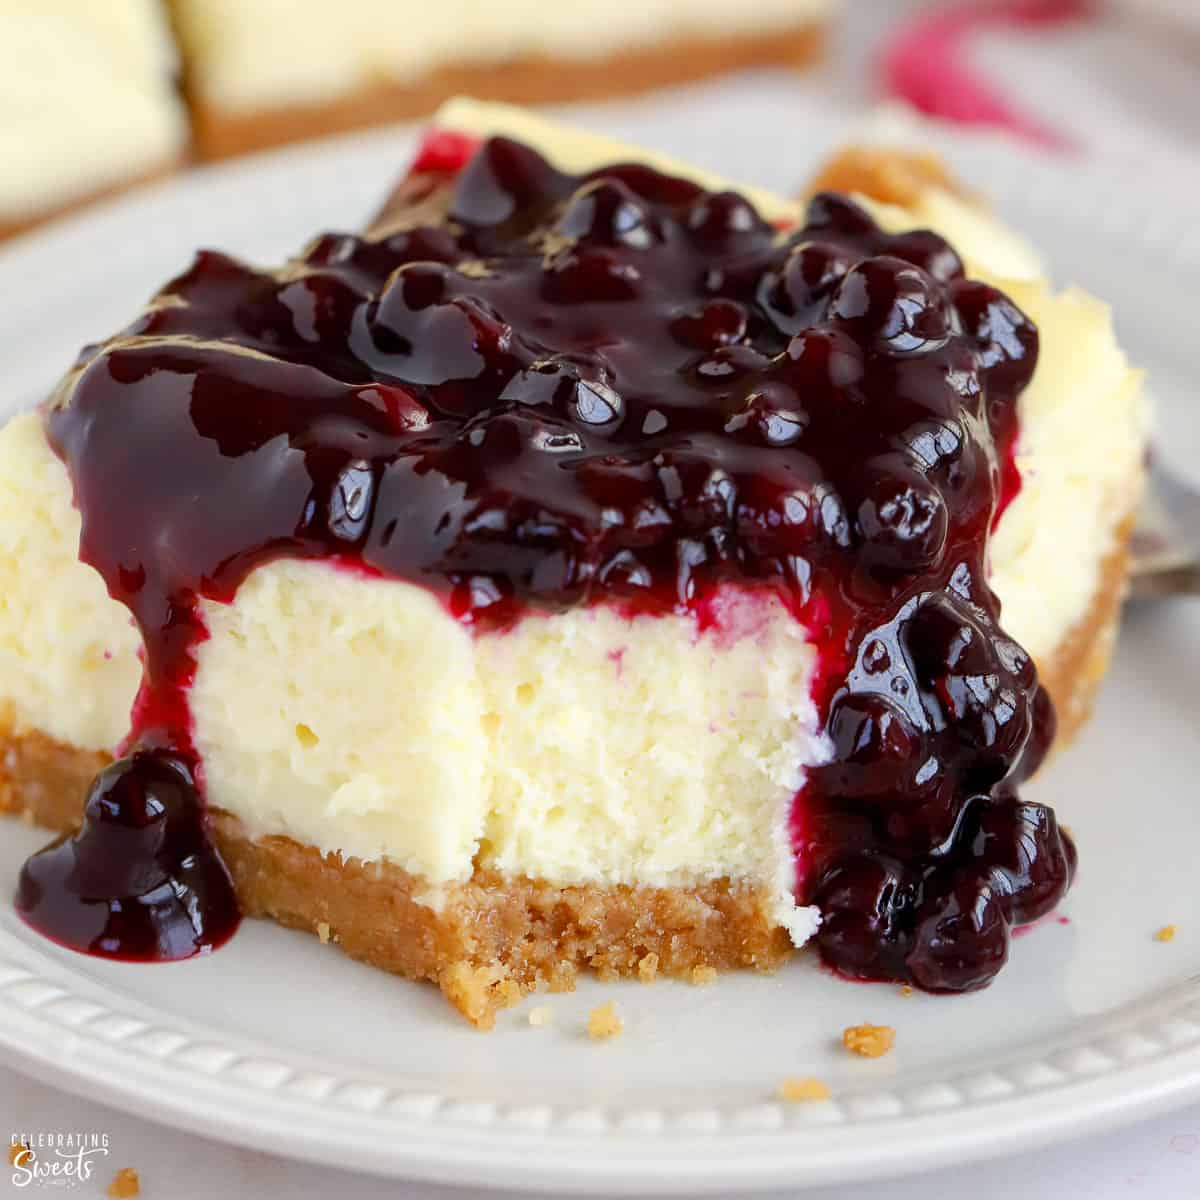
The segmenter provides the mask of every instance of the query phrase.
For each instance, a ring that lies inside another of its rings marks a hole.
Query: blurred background
[[[756,98],[748,136],[782,138],[809,112],[840,114],[877,133],[935,141],[947,129],[982,131],[1054,154],[1099,155],[1163,171],[1165,179],[1188,178],[1200,162],[1200,5],[1191,0],[628,0],[440,0],[436,5],[407,0],[56,0],[0,0],[0,235],[12,235],[99,196],[207,162],[356,128],[422,117],[455,92],[535,104],[612,101],[711,103]]]

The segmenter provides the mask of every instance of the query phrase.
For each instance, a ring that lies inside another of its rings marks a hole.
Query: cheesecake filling
[[[233,605],[204,604],[208,639],[200,646],[189,703],[208,793],[240,818],[250,836],[286,835],[299,843],[370,862],[386,857],[426,883],[423,901],[439,908],[448,884],[468,881],[476,867],[567,886],[585,884],[686,888],[721,877],[758,886],[771,916],[801,943],[816,929],[816,911],[798,907],[787,817],[808,765],[826,756],[809,690],[817,657],[802,628],[775,599],[727,587],[714,594],[703,626],[694,613],[624,615],[604,605],[526,614],[509,629],[469,632],[427,588],[395,580],[358,578],[323,562],[279,561],[249,575]]]
[[[46,435],[68,469],[81,519],[80,554],[139,625],[146,667],[127,744],[137,796],[149,795],[165,761],[253,827],[321,842],[322,817],[337,816],[340,853],[396,856],[436,886],[483,863],[509,873],[637,883],[739,875],[767,888],[796,941],[813,931],[828,962],[847,973],[954,991],[986,984],[1006,959],[1010,926],[1047,912],[1069,885],[1074,853],[1048,809],[1020,801],[1016,786],[1036,768],[1053,734],[1053,711],[1028,654],[1002,632],[985,567],[989,532],[1016,488],[1017,404],[1037,365],[1038,330],[997,287],[970,278],[954,248],[931,231],[886,232],[861,205],[832,193],[815,197],[798,227],[769,224],[746,198],[632,163],[567,175],[520,141],[432,141],[368,234],[325,234],[285,268],[266,272],[207,251],[128,330],[83,356],[45,412]],[[386,779],[353,768],[355,756],[389,765]],[[100,791],[88,814],[119,824]],[[83,853],[88,833],[49,854]]]
[[[0,174],[0,226],[21,224],[93,194],[172,166],[187,149],[187,119],[174,84],[178,68],[164,14],[153,0],[106,0],[100,4],[81,4],[76,0],[39,0],[34,4],[3,0],[0,4],[0,161],[8,164]]]

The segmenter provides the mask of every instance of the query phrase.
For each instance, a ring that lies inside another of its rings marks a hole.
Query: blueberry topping
[[[1017,401],[1037,362],[1037,329],[994,287],[967,279],[955,249],[930,231],[886,234],[858,203],[831,193],[814,197],[800,228],[776,229],[744,198],[627,163],[569,176],[514,140],[433,139],[369,232],[325,234],[278,272],[205,251],[124,334],[86,352],[46,418],[49,437],[70,471],[82,520],[81,553],[135,617],[145,641],[146,673],[133,744],[174,747],[177,757],[135,755],[99,778],[82,834],[29,861],[21,890],[28,919],[67,942],[128,941],[125,953],[150,955],[185,926],[138,901],[136,928],[117,916],[117,904],[173,879],[219,900],[183,940],[194,949],[219,942],[232,903],[193,787],[188,704],[202,597],[228,603],[253,567],[280,556],[315,558],[434,589],[468,627],[501,629],[530,612],[605,602],[635,613],[703,612],[715,589],[730,582],[781,600],[821,648],[814,701],[829,750],[794,802],[799,901],[821,907],[820,950],[831,964],[855,977],[904,979],[938,991],[983,985],[1005,960],[1011,926],[1048,910],[1069,885],[1075,852],[1047,809],[1022,803],[1015,790],[1044,757],[1055,727],[1052,706],[1027,654],[1003,634],[985,568],[988,532],[1019,483],[1013,463]]]

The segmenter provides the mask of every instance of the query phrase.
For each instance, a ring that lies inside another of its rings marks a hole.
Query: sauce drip
[[[136,961],[176,960],[207,951],[229,939],[241,917],[229,872],[206,836],[192,773],[183,761],[166,753],[142,751],[108,766],[96,778],[87,798],[80,832],[59,839],[27,860],[19,878],[16,906],[28,924],[56,942],[100,956]]]

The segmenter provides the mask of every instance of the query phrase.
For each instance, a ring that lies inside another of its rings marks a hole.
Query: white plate
[[[467,1028],[434,992],[356,965],[314,939],[253,921],[213,958],[163,967],[133,967],[74,956],[32,936],[6,906],[0,913],[0,1039],[10,1060],[49,1080],[204,1134],[335,1165],[438,1180],[569,1190],[717,1192],[879,1176],[1030,1147],[1200,1097],[1200,917],[1194,872],[1200,822],[1196,769],[1200,762],[1200,604],[1179,601],[1132,612],[1094,723],[1030,791],[1055,803],[1076,834],[1083,866],[1063,914],[1016,941],[1011,965],[987,992],[962,998],[901,995],[896,987],[847,985],[804,960],[773,978],[724,977],[712,988],[585,982],[576,995],[551,997],[555,1027],[530,1028],[525,1007],[505,1014],[490,1037]],[[201,242],[276,257],[320,227],[357,224],[412,146],[407,135],[386,132],[241,163],[159,187],[0,252],[0,377],[13,406],[36,398],[84,340],[111,332]],[[1177,466],[1200,461],[1200,427],[1194,402],[1195,302],[1200,293],[1200,230],[1185,213],[1104,178],[990,147],[951,147],[966,172],[1045,247],[1059,271],[1114,299],[1126,345],[1154,374],[1168,456]],[[788,163],[774,149],[778,132],[747,139],[744,129],[764,126],[754,88],[729,93],[699,121],[687,104],[611,113],[611,127],[761,183],[788,188],[840,131],[835,122],[796,121]],[[853,1059],[838,1046],[842,1027],[865,1020],[897,1027],[896,1051],[877,1061]],[[832,1103],[785,1107],[773,1099],[780,1078],[800,1073],[828,1081]],[[0,890],[11,891],[21,860],[43,837],[11,823],[0,845]],[[581,1031],[590,1006],[614,997],[627,1024],[620,1040],[592,1044]],[[1181,933],[1169,946],[1152,940],[1153,930],[1174,921]]]

